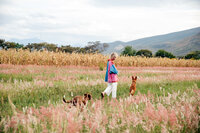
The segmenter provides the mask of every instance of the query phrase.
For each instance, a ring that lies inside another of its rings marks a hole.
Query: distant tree
[[[22,44],[17,43],[13,42],[8,42],[7,40],[7,43],[4,39],[0,39],[0,46],[1,48],[6,50],[12,48],[19,49],[24,47],[24,45]]]
[[[185,56],[185,59],[200,59],[200,51],[193,51],[189,53]]]
[[[46,48],[46,50],[51,51],[57,52],[56,51],[57,47],[58,48],[56,44],[52,44],[51,42],[51,44],[47,43],[45,43],[44,48]]]
[[[122,52],[121,51],[121,55],[131,56],[135,56],[136,52],[137,51],[133,49],[132,46],[126,46]]]
[[[6,46],[5,41],[4,39],[0,39],[0,48],[5,49]]]
[[[80,48],[76,51],[79,53],[86,53],[86,52],[85,48]]]
[[[28,43],[28,46],[27,44],[25,48],[28,49],[30,49],[30,51],[37,50],[37,51],[42,50],[45,48],[44,45],[44,43]]]
[[[171,53],[164,50],[158,50],[155,54],[156,57],[164,57],[171,58],[175,58],[175,56]]]
[[[87,54],[88,53],[98,53],[104,51],[102,50],[100,45],[101,45],[100,41],[96,41],[94,42],[88,42],[88,45],[84,47],[84,48]]]
[[[4,43],[6,41],[4,39],[0,39],[0,44]]]
[[[50,51],[54,51],[55,52],[57,48],[58,48],[56,44],[51,44],[53,43],[49,44],[51,43],[41,42],[43,43],[30,43],[24,47],[27,49],[30,49],[31,51],[35,50],[39,51],[40,50],[45,50],[43,49]]]
[[[24,48],[24,45],[22,44],[16,43],[15,49],[16,48],[17,49]]]
[[[145,49],[140,49],[142,50],[137,51],[136,55],[148,57],[152,57],[152,51]]]
[[[80,48],[78,47],[73,47],[69,45],[65,46],[61,46],[61,51],[64,52],[68,53],[79,52]]]
[[[27,43],[29,44],[25,46],[24,49],[29,49],[30,51],[34,50],[34,48],[33,44],[29,43]]]
[[[14,42],[5,42],[6,44],[6,49],[15,48],[16,47],[16,43]]]
[[[18,48],[29,49],[31,51],[38,50],[36,51],[41,51],[45,50],[52,51],[56,52],[59,51],[70,53],[76,52],[77,53],[98,53],[104,51],[109,45],[106,43],[100,43],[100,41],[90,42],[88,42],[88,45],[83,48],[79,47],[73,47],[69,45],[65,46],[58,47],[57,44],[49,43],[45,42],[39,43],[27,43],[29,44],[25,46],[22,44],[17,43],[13,42],[7,42],[3,39],[0,39],[0,48],[5,49],[13,48],[20,49]]]

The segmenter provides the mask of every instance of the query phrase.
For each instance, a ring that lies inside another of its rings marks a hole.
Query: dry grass
[[[47,65],[68,66],[91,66],[98,67],[103,64],[105,66],[106,62],[109,57],[101,54],[85,54],[71,53],[73,54],[59,52],[55,53],[55,52],[42,51],[44,52],[37,51],[31,52],[28,50],[17,50],[19,51],[13,50],[0,50],[0,64],[8,64],[27,65],[31,64],[40,65]],[[177,59],[159,58],[155,58],[135,57],[131,57],[121,56],[116,59],[115,64],[118,66],[126,67],[130,67],[141,66],[141,67],[148,66],[152,67],[152,66],[173,67],[200,67],[200,60],[193,60]]]

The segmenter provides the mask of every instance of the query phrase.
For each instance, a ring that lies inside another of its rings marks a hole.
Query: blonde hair
[[[117,58],[118,56],[119,55],[115,52],[113,52],[112,54],[111,52],[110,59],[113,59],[114,57]]]

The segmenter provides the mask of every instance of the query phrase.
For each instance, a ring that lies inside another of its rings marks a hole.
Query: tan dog
[[[84,94],[84,96],[75,96],[72,100],[68,101],[67,102],[63,96],[63,101],[66,103],[71,103],[75,106],[78,106],[76,105],[81,106],[83,105],[81,104],[86,105],[87,101],[92,99],[92,98],[91,94]]]
[[[130,87],[130,94],[128,94],[133,96],[136,90],[136,84],[137,76],[133,77],[135,76],[132,76],[132,83]]]

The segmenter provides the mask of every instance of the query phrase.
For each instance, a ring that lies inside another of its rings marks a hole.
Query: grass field
[[[117,100],[112,100],[110,96],[101,101],[100,93],[105,89],[107,85],[104,81],[105,69],[102,71],[97,67],[63,66],[58,67],[54,66],[22,65],[14,65],[0,64],[0,132],[82,132],[184,132],[200,132],[200,68],[198,67],[118,67],[119,73],[119,78],[117,94]],[[82,95],[85,93],[91,93],[93,100],[89,102],[83,110],[73,107],[69,108],[69,105],[63,103],[61,98],[65,95],[66,99],[70,100],[73,96]],[[132,75],[138,75],[136,94],[132,97],[129,97],[129,90]]]

